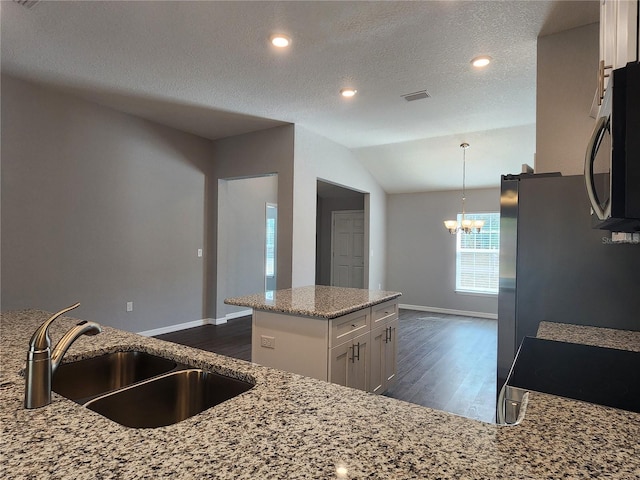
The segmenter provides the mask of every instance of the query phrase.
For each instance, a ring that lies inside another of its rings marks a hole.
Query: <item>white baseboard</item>
[[[244,310],[227,314],[225,316],[226,319],[229,320],[233,319],[252,315],[253,311],[252,309],[248,309]]]
[[[399,304],[399,308],[404,309],[436,313],[440,313],[458,315],[482,318],[493,319],[497,320],[498,315],[493,313],[479,312],[458,310],[435,307],[422,306],[405,304]]]
[[[214,319],[210,318],[208,319],[210,324],[217,325],[225,324],[229,320],[233,319],[247,316],[252,315],[253,309],[244,310],[227,314],[223,317]]]
[[[139,332],[136,332],[140,335],[149,337],[182,330],[201,326],[209,324],[209,319],[200,319],[202,320],[197,320],[158,328]]]
[[[206,325],[219,325],[227,323],[227,321],[232,319],[252,315],[252,309],[248,309],[228,314],[221,318],[208,318],[167,326],[145,331],[137,332],[140,335],[149,337],[178,331],[201,326]]]

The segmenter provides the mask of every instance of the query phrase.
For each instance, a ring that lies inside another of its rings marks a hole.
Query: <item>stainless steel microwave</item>
[[[593,227],[618,232],[640,232],[640,63],[634,62],[613,71],[585,157],[585,180],[587,192],[591,203]]]

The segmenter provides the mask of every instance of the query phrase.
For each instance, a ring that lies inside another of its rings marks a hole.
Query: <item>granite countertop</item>
[[[532,392],[523,422],[515,426],[499,426],[481,422],[202,351],[105,327],[103,333],[94,337],[82,337],[68,350],[68,361],[120,349],[138,349],[255,382],[254,389],[178,424],[154,429],[134,429],[121,426],[54,393],[51,405],[30,411],[23,408],[24,380],[18,373],[24,365],[28,340],[36,327],[50,315],[46,312],[31,310],[3,314],[1,319],[0,420],[3,429],[0,438],[0,478],[7,479],[262,479],[362,479],[514,479],[599,478],[640,479],[640,414],[632,413]],[[61,317],[52,325],[51,334],[54,343],[76,320]],[[557,335],[563,326],[555,326]]]
[[[225,299],[226,304],[248,307],[259,310],[265,310],[290,314],[331,319],[399,297],[401,293],[397,292],[314,285],[281,290]]]
[[[640,331],[626,331],[569,324],[546,322],[541,322],[537,332],[537,337],[549,340],[562,341],[602,347],[640,352]]]

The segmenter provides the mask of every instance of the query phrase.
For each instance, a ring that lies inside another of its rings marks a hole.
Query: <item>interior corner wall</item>
[[[385,288],[386,222],[386,193],[349,149],[296,125],[295,132],[294,195],[292,279],[292,286],[296,287],[315,284],[316,250],[317,179],[325,180],[347,188],[369,194],[365,196],[365,225],[369,230],[369,256],[367,282],[366,288],[377,289],[378,287]]]
[[[211,141],[188,134],[17,79],[3,75],[1,80],[2,190],[1,228],[2,232],[2,310],[33,308],[56,311],[77,301],[82,302],[74,316],[130,331],[143,331],[202,319],[204,307],[204,261],[197,256],[197,250],[204,247],[207,194],[206,177],[210,162]],[[134,302],[134,311],[126,312],[126,304]]]
[[[564,175],[577,175],[583,173],[585,152],[589,138],[595,125],[595,120],[589,116],[596,89],[596,83],[599,55],[599,24],[595,23],[554,34],[538,38],[537,49],[536,139],[535,173],[560,172]]]
[[[387,285],[389,289],[402,292],[400,303],[430,309],[497,314],[498,300],[497,296],[455,293],[456,239],[444,228],[443,221],[450,218],[455,219],[460,210],[461,190],[388,195],[387,212],[388,224]],[[500,189],[476,189],[466,190],[468,212],[500,212]]]
[[[278,174],[277,193],[278,214],[277,229],[277,289],[291,288],[292,282],[292,258],[294,139],[294,125],[286,125],[222,139],[213,142],[213,168],[211,182],[212,193],[209,206],[208,251],[212,253],[208,256],[207,277],[207,291],[208,305],[207,312],[209,318],[224,318],[224,311],[218,311],[217,296],[217,268],[218,206],[218,180],[252,177],[274,174]]]

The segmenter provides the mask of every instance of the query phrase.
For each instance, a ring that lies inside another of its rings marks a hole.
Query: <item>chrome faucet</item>
[[[77,303],[54,314],[35,331],[29,343],[25,373],[25,408],[30,409],[37,408],[47,405],[51,402],[51,389],[52,377],[71,344],[81,335],[96,335],[102,331],[100,325],[94,322],[82,321],[68,331],[60,340],[51,353],[51,340],[49,336],[48,329],[51,323],[60,316],[78,307],[81,303]]]

